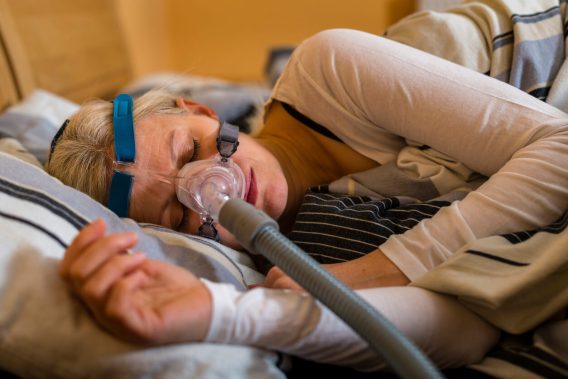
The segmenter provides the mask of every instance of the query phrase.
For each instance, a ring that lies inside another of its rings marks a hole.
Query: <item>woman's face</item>
[[[196,234],[202,222],[199,215],[182,205],[177,198],[173,178],[187,162],[212,158],[217,154],[216,141],[219,129],[219,122],[212,115],[197,112],[178,115],[153,115],[140,121],[135,125],[136,163],[128,171],[134,174],[134,180],[129,211],[129,216],[138,221],[158,224],[187,233]],[[245,200],[277,220],[282,213],[286,204],[288,187],[280,165],[274,156],[250,136],[240,134],[238,150],[231,157],[242,170],[245,176]],[[233,247],[239,246],[233,236],[220,226],[216,225],[223,243]]]

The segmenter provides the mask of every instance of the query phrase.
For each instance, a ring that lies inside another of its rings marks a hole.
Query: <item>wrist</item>
[[[376,287],[397,286],[403,286],[408,284],[409,280],[395,264],[383,254],[380,248],[360,258],[350,261],[336,264],[326,265],[326,267],[331,273],[350,287],[354,289],[359,289]]]
[[[211,305],[210,310],[211,310],[207,332],[203,339],[204,342],[227,343],[233,342],[234,335],[236,308],[239,296],[243,293],[239,291],[231,284],[212,282],[203,278],[201,281],[207,290],[210,297]]]
[[[213,311],[213,305],[212,296],[207,286],[202,283],[194,288],[189,296],[190,296],[192,303],[188,310],[186,310],[191,316],[191,320],[188,329],[189,333],[187,339],[192,342],[200,342],[205,340],[210,328]]]

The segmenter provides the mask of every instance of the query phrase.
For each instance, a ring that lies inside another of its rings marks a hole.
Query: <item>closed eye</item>
[[[190,163],[199,159],[200,147],[201,146],[199,142],[199,141],[194,138],[193,141],[193,152],[192,156],[189,161]]]
[[[200,154],[200,148],[201,146],[198,140],[194,138],[191,138],[191,142],[188,140],[177,142],[176,146],[172,146],[172,160],[175,164],[178,169],[180,169],[186,164],[194,161],[199,160]]]

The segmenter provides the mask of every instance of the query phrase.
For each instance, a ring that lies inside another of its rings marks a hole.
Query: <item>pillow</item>
[[[134,97],[139,96],[152,89],[159,88],[165,88],[169,91],[206,105],[215,110],[220,118],[239,127],[242,132],[251,133],[262,117],[263,104],[269,98],[271,91],[269,87],[257,84],[247,83],[234,83],[216,78],[172,73],[165,72],[147,75],[139,79],[122,90]]]
[[[23,146],[43,164],[47,161],[49,154],[51,141],[62,123],[68,118],[80,107],[76,104],[49,92],[41,90],[36,90],[23,101],[9,108],[0,115],[0,137],[9,137],[17,139]]]
[[[286,378],[277,365],[278,357],[276,353],[249,347],[195,343],[146,348],[120,341],[97,326],[86,310],[67,290],[57,273],[57,265],[66,248],[83,225],[96,218],[104,218],[110,232],[133,230],[141,236],[137,249],[144,250],[150,257],[172,262],[186,268],[199,276],[212,280],[233,283],[238,289],[262,280],[262,276],[253,270],[248,259],[237,252],[216,243],[151,225],[138,226],[135,222],[118,218],[110,211],[87,196],[63,184],[45,173],[42,169],[4,152],[0,152],[0,236],[2,253],[0,259],[0,368],[21,377],[48,378],[67,378],[90,377],[121,378],[155,377],[172,378],[239,378]]]

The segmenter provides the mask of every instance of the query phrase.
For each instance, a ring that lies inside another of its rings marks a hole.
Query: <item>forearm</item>
[[[336,264],[330,264],[324,265],[326,269],[336,277],[342,281],[352,289],[358,289],[393,286],[403,286],[409,283],[409,280],[402,271],[387,258],[380,249],[378,249],[360,258],[354,260]]]
[[[534,229],[554,222],[568,207],[568,131],[562,124],[556,128],[551,125],[547,128],[550,135],[539,139],[518,150],[485,184],[462,200],[440,211],[432,218],[424,221],[403,235],[393,236],[380,247],[383,251],[412,281],[446,260],[456,251],[466,244],[484,237]]]
[[[369,369],[380,367],[380,363],[372,352],[367,349],[367,344],[358,338],[353,332],[307,294],[299,292],[258,288],[244,292],[237,291],[234,286],[204,281],[213,295],[213,315],[206,341],[233,344],[250,345],[283,352],[324,363],[332,363],[340,365],[362,366]]]
[[[424,144],[464,164],[471,169],[490,178],[483,186],[403,235],[393,237],[379,248],[412,280],[444,261],[466,243],[486,236],[534,228],[554,221],[568,206],[568,115],[511,86],[462,67],[400,44],[363,33],[351,31],[332,31],[320,34],[297,49],[273,94],[274,99],[290,102],[297,110],[326,127],[357,151],[381,163],[395,158],[398,151],[393,136]]]
[[[280,351],[318,362],[349,366],[362,370],[377,370],[384,366],[383,361],[348,327],[332,313],[308,295],[293,291],[272,290],[259,288],[246,292],[238,292],[230,285],[205,282],[212,294],[213,302],[213,316],[206,341],[223,343],[251,345]],[[496,342],[498,332],[451,298],[413,287],[392,287],[364,290],[358,292],[430,356],[441,367],[453,367],[476,361]]]

